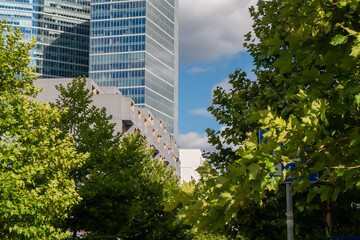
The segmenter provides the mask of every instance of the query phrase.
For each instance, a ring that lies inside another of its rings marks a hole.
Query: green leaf
[[[355,97],[354,103],[359,106],[360,106],[360,94],[357,94]]]
[[[216,186],[214,187],[219,188],[221,188],[224,184],[228,182],[230,180],[226,177],[224,176],[220,176],[216,178]]]
[[[282,55],[275,61],[273,65],[279,69],[281,74],[288,73],[286,72],[291,72],[292,68],[292,56],[289,54],[286,54]]]
[[[329,199],[330,198],[333,191],[333,188],[331,187],[322,185],[318,190],[318,192],[320,195],[321,201],[323,202]]]
[[[166,202],[162,203],[164,204],[164,211],[169,212],[173,210],[178,206],[179,202],[175,201],[169,201],[171,202]]]
[[[332,197],[332,201],[336,201],[339,194],[343,190],[340,186],[336,186],[334,189],[334,191]]]
[[[228,192],[224,192],[220,194],[220,198],[228,200],[232,198],[232,195]]]
[[[360,55],[360,43],[358,43],[358,44],[352,47],[352,50],[350,56],[352,56],[356,58],[358,58]]]
[[[340,34],[339,34],[334,37],[332,39],[330,43],[331,44],[335,46],[337,45],[346,43],[348,39],[348,36],[344,36]]]
[[[249,179],[251,180],[256,179],[257,176],[260,169],[259,165],[255,163],[253,163],[248,167],[249,173]]]
[[[314,198],[318,192],[317,193],[318,188],[316,187],[315,187],[311,189],[310,190],[307,197],[307,203],[308,203],[312,202]]]
[[[194,187],[193,183],[189,182],[191,183],[183,182],[183,184],[181,188],[181,190],[185,193],[189,195],[193,194],[193,193],[195,189],[195,185]]]

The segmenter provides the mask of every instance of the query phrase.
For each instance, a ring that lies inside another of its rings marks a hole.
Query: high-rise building
[[[43,78],[66,77],[70,78],[82,75],[89,76],[101,87],[113,86],[118,87],[122,94],[132,98],[138,108],[145,107],[150,109],[156,117],[162,119],[168,131],[177,136],[178,120],[178,0],[90,0],[66,0],[0,0],[0,20],[6,20],[9,24],[19,27],[26,42],[36,37],[37,43],[35,48],[31,53],[31,65],[36,67],[36,72]]]
[[[0,21],[5,20],[11,25],[19,27],[23,34],[23,41],[30,41],[34,37],[37,42],[36,46],[31,53],[31,65],[36,67],[36,72],[42,77],[50,78],[55,77],[73,77],[81,75],[88,76],[89,62],[89,40],[90,0],[0,0]]]
[[[137,106],[149,108],[154,115],[162,119],[169,132],[177,136],[178,119],[178,0],[91,0],[90,47],[90,77],[100,86],[117,86],[123,95],[131,97]]]

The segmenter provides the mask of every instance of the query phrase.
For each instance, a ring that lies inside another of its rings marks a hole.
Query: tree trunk
[[[325,218],[326,222],[326,235],[327,239],[330,239],[331,238],[332,224],[331,206],[331,201],[329,198],[326,202],[326,214]]]
[[[73,239],[76,239],[77,235],[77,231],[78,230],[74,229],[73,233],[73,237],[72,235]]]

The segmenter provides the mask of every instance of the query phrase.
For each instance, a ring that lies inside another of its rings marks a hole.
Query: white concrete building
[[[181,167],[181,171],[180,169],[181,175],[181,184],[183,181],[188,182],[193,181],[193,180],[197,181],[201,178],[200,177],[199,173],[195,170],[200,166],[202,166],[204,162],[204,158],[202,157],[202,153],[200,149],[180,149],[179,158],[180,156]]]
[[[93,93],[93,105],[99,108],[105,107],[108,115],[112,115],[111,123],[115,123],[115,131],[126,134],[129,133],[139,132],[147,140],[148,148],[155,148],[155,153],[154,157],[174,169],[176,176],[180,177],[179,147],[173,135],[167,131],[166,127],[161,119],[154,117],[150,110],[146,108],[137,108],[131,98],[123,96],[117,87],[99,87],[95,82],[90,79],[87,79],[86,88]],[[34,82],[37,87],[42,87],[43,91],[38,94],[37,101],[54,102],[58,98],[59,93],[54,86],[62,84],[65,88],[73,79],[51,78],[53,79],[39,79]]]

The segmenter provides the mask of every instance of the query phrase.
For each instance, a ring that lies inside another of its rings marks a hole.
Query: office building
[[[50,78],[57,77],[75,77],[81,75],[88,76],[89,60],[90,0],[0,0],[0,21],[5,20],[10,24],[19,28],[23,34],[23,41],[31,41],[34,37],[37,42],[36,46],[31,53],[31,65],[36,67],[36,72],[42,77]]]
[[[92,0],[91,5],[90,46],[90,77],[101,87],[117,87],[123,95],[131,97],[138,108],[146,107],[157,117],[163,120],[169,131],[177,137],[178,119],[178,0]]]
[[[172,134],[167,131],[167,127],[162,120],[154,116],[150,109],[144,108],[139,108],[135,106],[134,102],[131,98],[123,96],[117,87],[99,87],[95,82],[90,79],[87,79],[85,88],[90,92],[92,92],[92,104],[100,109],[105,107],[108,115],[112,115],[111,123],[115,124],[114,131],[126,134],[137,132],[143,136],[147,141],[147,147],[155,149],[154,159],[155,158],[174,169],[176,176],[180,177],[180,168],[181,164],[179,160],[179,147]],[[36,101],[55,102],[59,95],[59,91],[54,87],[61,84],[65,86],[73,80],[71,79],[52,78],[54,79],[39,79],[34,83],[38,87],[42,87],[43,91],[38,94]]]
[[[163,120],[168,129],[174,136],[178,136],[178,4],[178,0],[90,0],[66,0],[0,0],[0,20],[7,20],[9,24],[19,27],[26,42],[36,37],[37,43],[35,48],[31,53],[31,65],[36,67],[36,71],[42,78],[73,77],[81,75],[89,76],[101,87],[117,87],[122,94],[132,98],[136,106],[140,108],[146,107],[152,111],[155,116]]]

